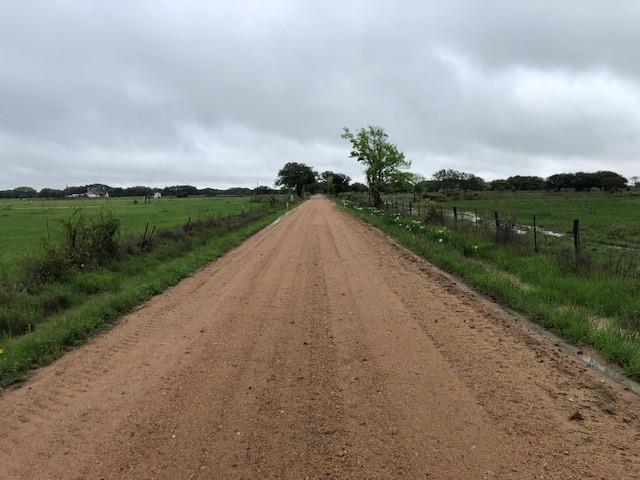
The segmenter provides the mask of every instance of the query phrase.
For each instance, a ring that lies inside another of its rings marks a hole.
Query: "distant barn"
[[[108,190],[105,186],[99,185],[92,185],[87,187],[86,197],[91,198],[109,198],[109,194]]]

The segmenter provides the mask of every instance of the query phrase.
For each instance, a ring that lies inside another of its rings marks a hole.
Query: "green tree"
[[[65,191],[56,189],[48,188],[42,188],[38,194],[39,197],[44,198],[63,198],[64,196],[64,192]]]
[[[544,187],[544,179],[540,177],[534,176],[524,176],[516,175],[505,179],[508,184],[508,188],[514,190],[542,190]]]
[[[186,198],[190,196],[194,196],[198,195],[198,190],[196,187],[189,185],[177,185],[173,186],[169,186],[164,188],[161,195],[168,196],[174,196],[180,198]],[[154,190],[150,188],[146,187],[133,187],[134,189],[138,189],[138,193],[136,193],[136,196],[145,196],[152,195]]]
[[[12,190],[13,194],[12,196],[15,198],[34,198],[38,196],[38,194],[36,190],[31,187],[28,187],[24,186],[22,187],[18,187]]]
[[[460,188],[465,191],[483,191],[487,189],[487,186],[485,180],[478,176],[474,174],[470,173],[463,173],[460,184]]]
[[[369,190],[373,200],[374,206],[378,207],[382,203],[381,194],[385,189],[398,175],[402,168],[409,168],[410,162],[396,146],[388,141],[388,136],[382,127],[376,126],[370,126],[351,132],[348,128],[344,128],[341,137],[351,143],[352,149],[349,157],[354,158],[365,166],[365,173]]]
[[[278,173],[278,177],[275,182],[275,185],[282,186],[295,190],[297,196],[301,197],[305,186],[314,184],[316,181],[317,174],[312,168],[304,164],[295,162],[290,162],[285,164],[283,168]]]
[[[423,176],[411,172],[405,171],[399,171],[394,174],[390,180],[389,190],[395,192],[416,192],[416,186],[421,182],[425,180]]]
[[[337,195],[348,190],[350,181],[350,177],[346,175],[341,173],[337,173],[330,171],[325,171],[320,174],[320,182],[323,186],[325,193]]]
[[[439,190],[443,191],[449,194],[456,189],[467,191],[472,190],[481,191],[487,188],[486,182],[482,178],[471,173],[463,172],[451,169],[445,169],[437,171],[433,175],[433,179]]]
[[[347,191],[350,191],[358,193],[364,193],[368,192],[368,187],[365,185],[359,182],[355,182],[349,186],[349,190]]]
[[[501,179],[497,179],[489,182],[489,186],[490,190],[495,191],[502,191],[510,189],[510,185],[508,181],[509,180]]]
[[[443,169],[438,171],[433,174],[433,179],[437,186],[439,191],[443,191],[447,193],[451,193],[453,189],[459,188],[464,174],[459,171],[451,169]]]

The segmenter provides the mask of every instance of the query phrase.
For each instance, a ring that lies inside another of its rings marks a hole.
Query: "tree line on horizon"
[[[62,199],[69,196],[86,194],[89,188],[109,193],[109,197],[148,197],[159,191],[162,196],[183,198],[193,196],[235,196],[266,195],[292,191],[299,195],[321,193],[335,195],[346,192],[369,192],[371,187],[359,182],[351,183],[350,177],[345,174],[328,171],[318,173],[311,167],[302,163],[288,162],[279,172],[275,184],[281,188],[277,189],[262,185],[255,188],[235,187],[226,189],[204,188],[200,189],[190,185],[181,185],[158,188],[144,186],[122,187],[112,187],[102,184],[93,184],[81,186],[73,186],[63,189],[44,188],[39,191],[30,187],[19,187],[7,190],[0,190],[0,198],[35,199]],[[502,179],[487,181],[474,174],[451,169],[443,169],[434,173],[430,179],[410,172],[403,172],[397,177],[389,180],[378,186],[380,193],[410,192],[415,193],[441,193],[450,194],[456,191],[583,191],[599,190],[607,192],[620,191],[628,187],[640,187],[640,178],[632,177],[628,180],[621,175],[610,171],[563,173],[552,175],[547,178],[517,175]]]
[[[175,197],[204,196],[248,196],[258,193],[267,194],[276,192],[276,190],[266,186],[260,186],[254,189],[242,187],[232,187],[227,189],[199,188],[189,185],[178,185],[159,188],[144,186],[122,187],[113,187],[103,184],[89,184],[80,186],[71,186],[64,189],[43,188],[39,191],[31,187],[19,187],[7,190],[0,190],[0,198],[20,198],[25,199],[32,198],[61,199],[75,195],[84,195],[90,190],[108,193],[110,197],[147,197],[159,192],[163,196]]]
[[[639,177],[633,177],[629,180],[616,172],[603,170],[595,172],[558,173],[545,178],[537,176],[527,176],[517,175],[502,179],[487,181],[473,174],[449,169],[444,169],[434,173],[431,180],[421,180],[415,183],[427,191],[451,191],[455,190],[470,191],[534,191],[538,190],[557,191],[569,190],[580,191],[600,190],[609,192],[622,190],[629,186],[640,186],[640,181]]]
[[[475,174],[449,169],[443,169],[434,173],[431,180],[409,172],[402,172],[400,177],[388,181],[383,185],[379,185],[379,193],[391,193],[404,192],[419,193],[436,192],[450,194],[456,191],[581,191],[597,190],[607,192],[620,191],[628,187],[640,186],[640,179],[633,177],[629,181],[619,174],[609,171],[566,173],[552,175],[547,178],[517,175],[488,182]],[[308,165],[292,162],[285,165],[280,171],[276,183],[295,191],[300,197],[305,193],[322,193],[337,194],[345,192],[368,192],[369,186],[359,183],[350,184],[350,178],[346,175],[327,171],[319,174]]]

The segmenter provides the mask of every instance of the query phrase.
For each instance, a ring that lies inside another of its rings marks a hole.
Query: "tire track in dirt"
[[[588,369],[492,303],[399,246],[378,231],[343,212],[319,196],[303,204],[281,220],[126,317],[113,328],[35,374],[26,384],[0,396],[0,477],[32,479],[391,478],[477,479],[482,478],[637,478],[640,409],[636,397]],[[568,420],[576,409],[585,414],[582,422]]]

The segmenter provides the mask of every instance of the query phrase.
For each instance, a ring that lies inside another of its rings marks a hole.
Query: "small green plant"
[[[71,307],[71,301],[70,297],[66,293],[58,292],[47,292],[40,298],[40,303],[42,310],[45,315],[51,315],[59,311]]]
[[[64,230],[64,241],[60,243],[47,242],[42,253],[28,259],[24,267],[27,286],[30,287],[44,283],[63,279],[75,269],[89,269],[93,267],[106,264],[118,256],[119,248],[117,236],[120,223],[118,219],[114,217],[109,213],[88,219],[81,210],[77,210],[68,218],[60,222]]]

